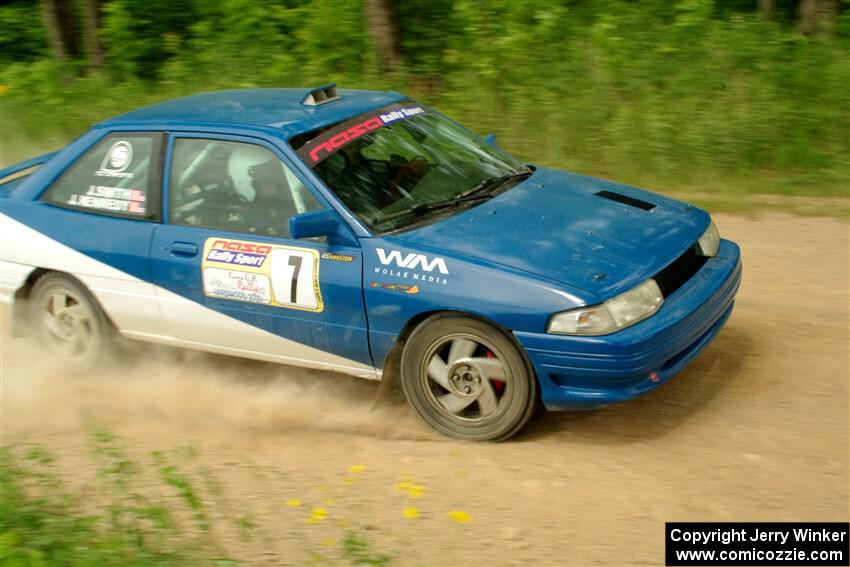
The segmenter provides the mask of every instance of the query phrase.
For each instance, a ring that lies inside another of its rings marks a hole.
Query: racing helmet
[[[228,174],[232,181],[234,190],[249,201],[254,200],[256,195],[256,182],[274,183],[278,185],[285,180],[282,163],[268,150],[247,144],[239,144],[231,153],[228,160]]]

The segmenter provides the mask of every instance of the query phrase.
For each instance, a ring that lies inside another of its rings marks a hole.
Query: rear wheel
[[[72,370],[79,371],[89,370],[104,358],[107,352],[112,332],[109,322],[95,300],[85,288],[69,276],[59,273],[49,273],[39,279],[34,286],[31,296],[31,304],[33,320],[40,335],[51,352],[64,361]]]
[[[411,334],[402,353],[401,368],[401,381],[406,398],[424,421],[443,434],[456,438],[478,441],[504,440],[518,432],[533,414],[536,398],[536,382],[525,358],[511,339],[502,331],[477,319],[453,315],[438,315],[426,321]]]

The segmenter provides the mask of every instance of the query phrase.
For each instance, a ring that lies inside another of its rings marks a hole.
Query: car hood
[[[432,224],[396,235],[392,238],[410,246],[427,248],[450,255],[506,266],[572,286],[594,294],[598,300],[608,299],[651,277],[679,256],[697,241],[710,222],[708,214],[698,208],[657,194],[595,178],[540,168],[524,182],[480,205]]]

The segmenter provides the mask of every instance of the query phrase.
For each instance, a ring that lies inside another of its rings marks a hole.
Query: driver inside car
[[[410,192],[427,170],[427,162],[419,156],[410,161],[397,154],[392,154],[388,160],[368,159],[363,152],[372,144],[370,136],[364,136],[356,141],[342,146],[319,166],[335,183],[337,193],[353,201],[359,202],[362,210],[380,211],[408,197]]]
[[[228,173],[232,181],[233,189],[239,197],[244,211],[242,220],[243,228],[254,233],[282,236],[288,236],[288,219],[297,212],[282,163],[267,151],[260,148],[246,146],[238,148],[231,154],[228,165]]]

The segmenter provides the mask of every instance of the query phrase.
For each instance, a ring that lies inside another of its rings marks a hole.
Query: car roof
[[[207,126],[269,128],[281,131],[286,138],[316,129],[404,99],[403,95],[396,92],[339,89],[340,98],[313,107],[301,103],[313,89],[305,88],[264,88],[259,89],[242,89],[203,93],[170,100],[128,112],[100,123],[97,127],[110,129],[118,127],[147,126],[180,127]]]

